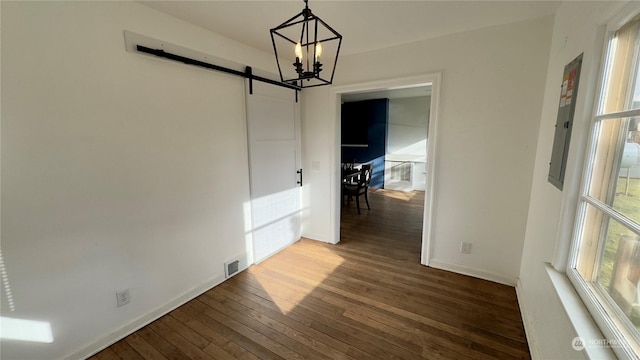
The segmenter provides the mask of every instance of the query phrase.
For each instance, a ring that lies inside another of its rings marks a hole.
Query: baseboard
[[[124,326],[112,332],[106,336],[96,340],[77,351],[65,357],[65,359],[84,359],[90,357],[113,344],[147,325],[202,294],[212,288],[220,284],[225,280],[224,276],[215,276],[204,283],[175,298],[167,303],[136,319]]]
[[[306,233],[302,235],[302,238],[304,238],[312,240],[326,243],[333,244],[335,244],[328,240],[326,235],[314,234],[313,234]]]
[[[532,360],[542,360],[542,356],[539,348],[533,320],[528,309],[527,303],[522,286],[520,279],[518,278],[516,286],[516,293],[527,340]]]
[[[471,276],[477,278],[511,286],[515,286],[518,279],[487,271],[465,267],[460,265],[454,264],[449,263],[435,259],[431,259],[428,266],[439,269],[444,270],[450,271],[461,274]]]

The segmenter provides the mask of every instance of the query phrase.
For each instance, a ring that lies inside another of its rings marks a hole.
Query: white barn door
[[[254,81],[252,95],[247,85],[247,115],[250,174],[251,208],[254,263],[260,262],[300,239],[301,226],[300,219],[301,204],[300,193],[300,149],[300,111],[294,90]]]

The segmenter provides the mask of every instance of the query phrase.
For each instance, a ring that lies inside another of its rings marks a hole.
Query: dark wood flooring
[[[363,204],[362,216],[357,215],[354,203],[342,210],[341,244],[333,245],[303,239],[267,260],[239,274],[97,354],[89,359],[410,359],[530,359],[514,288],[420,265],[420,257],[423,192],[405,193],[380,190],[370,193],[371,211]]]

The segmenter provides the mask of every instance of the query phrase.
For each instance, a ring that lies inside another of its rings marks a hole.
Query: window
[[[598,97],[596,114],[593,119],[590,144],[588,148],[582,190],[579,200],[574,245],[567,273],[616,353],[619,357],[636,358],[640,355],[640,95],[640,16],[636,16],[614,31],[608,40],[606,61],[603,67],[602,88]]]

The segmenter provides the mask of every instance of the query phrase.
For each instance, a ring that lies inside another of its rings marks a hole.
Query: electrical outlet
[[[124,289],[126,290],[118,291],[116,293],[117,303],[117,307],[121,307],[129,303],[131,299],[130,296],[129,289]]]
[[[460,252],[466,254],[470,254],[471,252],[471,248],[472,244],[471,243],[463,242],[461,243]]]

